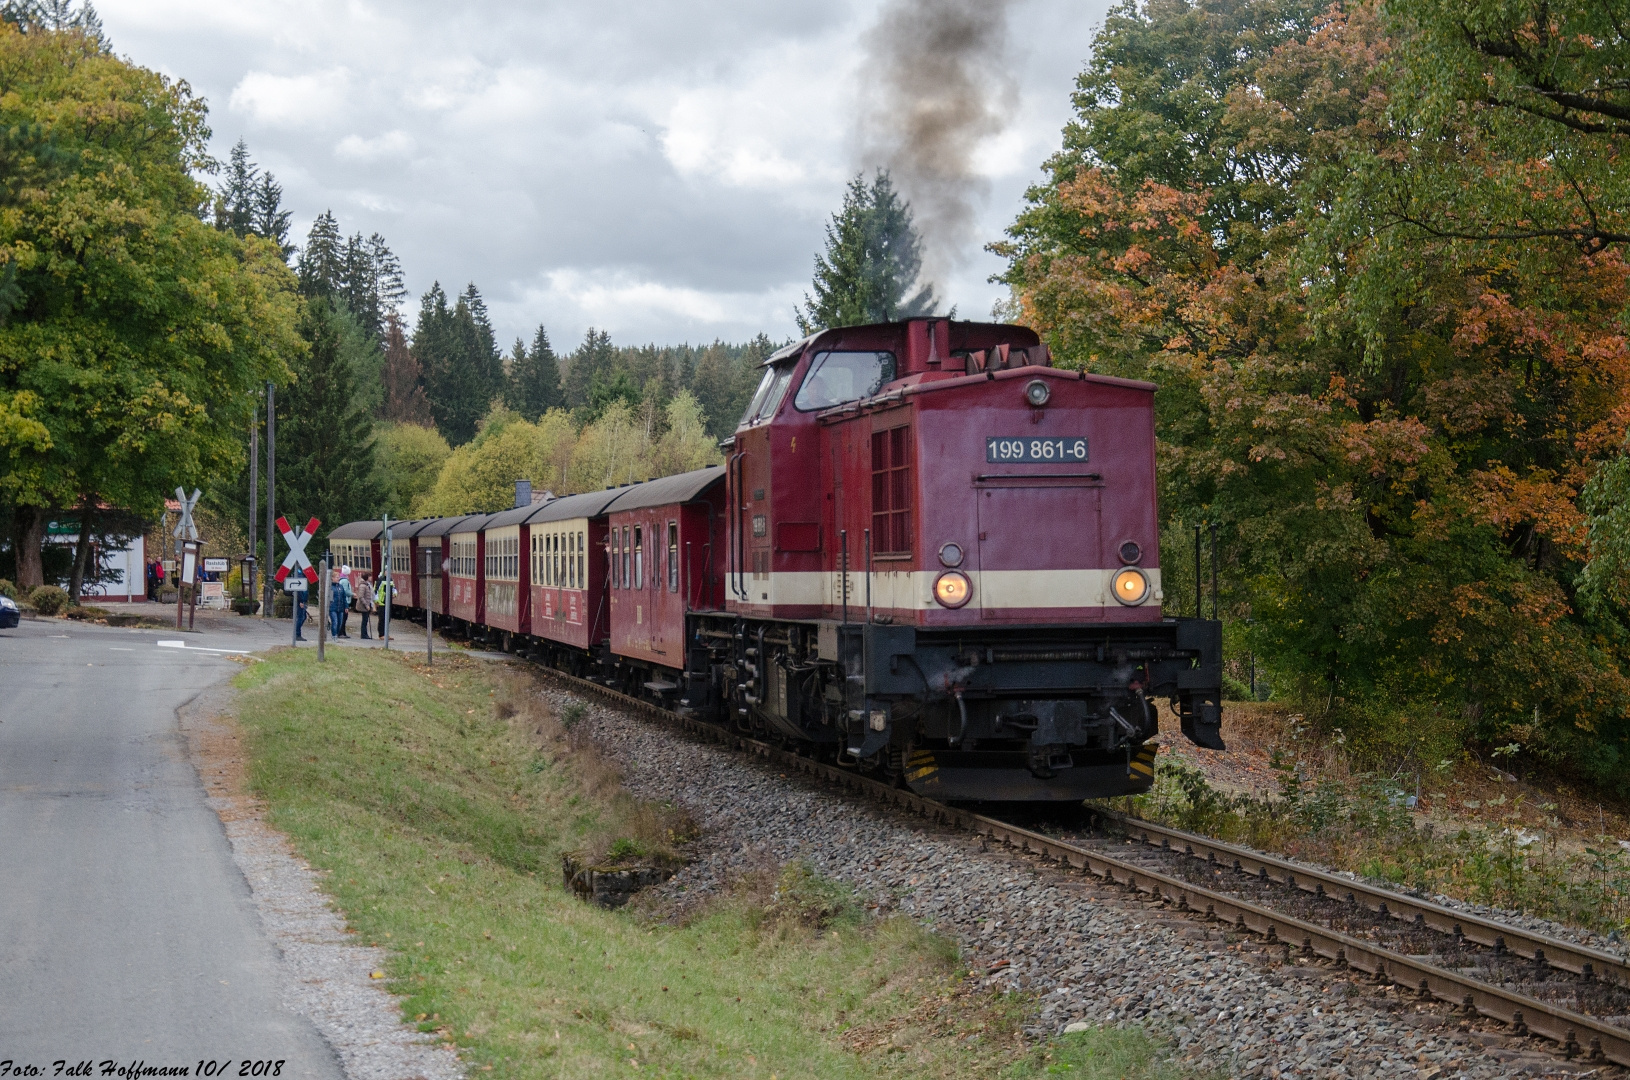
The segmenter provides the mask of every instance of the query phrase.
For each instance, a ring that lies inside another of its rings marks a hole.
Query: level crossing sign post
[[[298,609],[302,593],[306,592],[308,583],[316,584],[318,575],[304,551],[320,525],[320,520],[313,516],[303,530],[295,530],[288,523],[285,517],[279,516],[276,520],[276,526],[288,545],[290,550],[275,575],[274,580],[282,584],[293,597],[291,645],[298,641],[299,622]]]
[[[195,488],[190,498],[185,493],[184,487],[178,486],[175,491],[180,513],[179,521],[173,532],[173,538],[180,542],[179,547],[177,590],[177,630],[183,629],[183,617],[185,590],[183,585],[192,585],[192,592],[196,594],[196,571],[200,536],[192,516],[194,510],[201,497],[201,491]],[[194,595],[194,613],[197,599]]]

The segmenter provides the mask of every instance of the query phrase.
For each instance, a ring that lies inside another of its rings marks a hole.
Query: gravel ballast
[[[1511,1037],[1491,1024],[1464,1025],[1438,1008],[1422,1010],[1411,995],[1360,984],[1323,966],[1284,963],[1283,953],[1177,914],[1089,876],[1070,874],[967,834],[945,831],[728,750],[688,739],[676,731],[550,687],[540,691],[557,711],[572,701],[588,706],[578,725],[624,772],[627,789],[645,800],[671,800],[687,809],[705,829],[694,860],[646,900],[680,914],[720,893],[745,874],[801,858],[822,874],[847,883],[881,912],[896,911],[921,920],[957,941],[969,970],[988,988],[1033,991],[1041,1003],[1032,1038],[1059,1032],[1072,1023],[1141,1024],[1170,1038],[1180,1061],[1240,1077],[1468,1077],[1619,1075],[1619,1069],[1564,1062],[1543,1051],[1546,1042]]]

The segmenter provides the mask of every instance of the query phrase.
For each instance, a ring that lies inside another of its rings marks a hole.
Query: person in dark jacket
[[[341,617],[345,609],[346,599],[339,570],[332,570],[330,574],[328,608],[330,637],[338,639],[341,635]]]
[[[304,641],[302,632],[304,624],[308,616],[307,595],[305,589],[291,594],[295,597],[294,606],[295,630],[295,641]]]

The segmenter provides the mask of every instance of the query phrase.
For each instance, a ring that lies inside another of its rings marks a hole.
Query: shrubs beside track
[[[603,1075],[611,1069],[697,1077],[1038,1076],[1162,1076],[1157,1045],[1139,1032],[1084,1032],[1041,1047],[1024,1045],[1018,1034],[1034,1006],[1029,996],[976,993],[963,978],[953,946],[904,918],[876,920],[841,886],[795,864],[740,883],[734,894],[681,921],[669,921],[655,903],[610,912],[579,901],[562,886],[561,856],[575,852],[593,860],[681,860],[696,826],[680,808],[636,801],[575,723],[571,709],[550,713],[521,669],[457,656],[438,657],[434,668],[379,651],[335,650],[318,666],[313,650],[279,650],[238,677],[250,785],[305,859],[324,873],[329,891],[362,939],[394,951],[385,973],[408,1018],[458,1049],[472,1073],[532,1077]]]

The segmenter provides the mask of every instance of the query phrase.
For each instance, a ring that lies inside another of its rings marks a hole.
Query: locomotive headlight
[[[954,609],[964,606],[971,598],[971,583],[963,573],[956,571],[948,571],[943,573],[936,579],[933,589],[935,600],[944,607]]]
[[[1117,600],[1125,606],[1138,606],[1148,597],[1150,590],[1148,578],[1141,569],[1129,566],[1118,571],[1113,578],[1113,591]]]
[[[1040,408],[1046,405],[1050,399],[1050,388],[1046,382],[1038,378],[1029,382],[1024,390],[1027,401],[1032,407]]]

